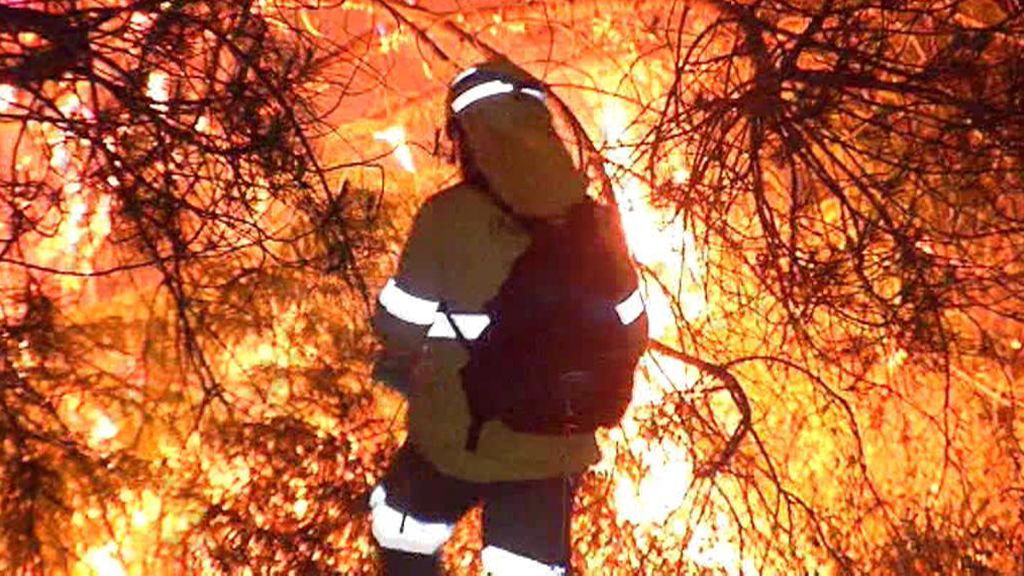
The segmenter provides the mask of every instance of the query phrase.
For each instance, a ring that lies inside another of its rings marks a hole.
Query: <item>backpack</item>
[[[640,311],[626,324],[615,307],[635,293],[638,283],[615,210],[588,199],[575,204],[561,222],[520,217],[499,199],[486,194],[531,234],[531,243],[515,262],[495,297],[484,305],[491,322],[476,340],[469,341],[456,329],[457,338],[470,355],[460,374],[472,418],[465,449],[475,451],[483,423],[496,418],[516,432],[555,435],[589,432],[618,423],[631,401],[634,369],[645,347],[634,331],[640,330],[646,339],[646,316]],[[452,326],[456,326],[446,307],[442,308]]]

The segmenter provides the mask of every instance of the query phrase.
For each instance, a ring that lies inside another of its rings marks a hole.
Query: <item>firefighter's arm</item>
[[[409,393],[411,374],[419,359],[425,336],[435,319],[440,302],[438,245],[441,239],[435,214],[429,202],[419,212],[402,253],[396,274],[386,283],[379,296],[372,322],[373,329],[380,341],[381,347],[373,369],[374,378],[406,395]]]

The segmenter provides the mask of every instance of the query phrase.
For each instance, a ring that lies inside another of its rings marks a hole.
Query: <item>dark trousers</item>
[[[382,481],[386,494],[387,505],[422,522],[437,522],[454,524],[475,504],[483,504],[483,537],[485,546],[492,546],[544,564],[568,568],[570,557],[569,530],[574,483],[572,478],[559,478],[513,482],[473,483],[446,476],[407,444],[398,453]],[[383,547],[381,552],[386,576],[429,576],[440,574],[436,556],[404,552]]]

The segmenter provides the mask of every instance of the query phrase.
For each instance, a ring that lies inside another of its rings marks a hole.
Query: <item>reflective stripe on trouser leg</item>
[[[446,523],[428,522],[421,521],[390,506],[386,501],[386,492],[381,485],[374,489],[370,499],[372,526],[372,533],[379,544],[384,548],[406,552],[427,555],[434,555],[451,536],[454,526]]]
[[[495,546],[488,546],[483,549],[481,556],[484,571],[487,576],[562,576],[566,574],[566,568],[562,566],[545,564],[538,561]]]

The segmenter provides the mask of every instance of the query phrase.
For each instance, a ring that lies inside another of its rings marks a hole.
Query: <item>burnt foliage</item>
[[[44,0],[0,7],[0,573],[57,573],[119,565],[193,573],[375,573],[365,511],[366,495],[396,445],[397,401],[371,386],[366,365],[374,350],[365,320],[405,208],[381,202],[383,187],[348,184],[351,170],[378,167],[366,150],[324,151],[339,114],[398,94],[399,70],[437,70],[504,52],[555,81],[551,103],[606,201],[625,178],[646,192],[643,201],[694,236],[668,268],[688,270],[696,250],[703,267],[695,283],[709,310],[692,314],[680,279],[645,261],[646,291],[659,297],[673,324],[655,340],[642,377],[670,383],[668,391],[634,415],[636,437],[674,446],[693,466],[679,484],[681,511],[663,526],[620,518],[613,506],[617,471],[643,478],[651,469],[623,440],[604,467],[586,475],[577,505],[575,563],[592,573],[814,572],[912,574],[1013,574],[1024,569],[1020,392],[1024,360],[1024,13],[1012,1],[640,2],[469,3],[458,12],[391,0],[351,3],[141,1],[118,4]],[[629,134],[618,143],[602,142],[580,106],[594,92],[630,108]],[[480,545],[459,532],[445,559],[452,574],[476,567],[464,552]],[[443,97],[444,82],[426,82],[422,95]],[[396,108],[419,106],[422,100],[395,98]]]

